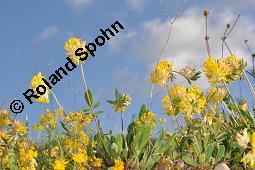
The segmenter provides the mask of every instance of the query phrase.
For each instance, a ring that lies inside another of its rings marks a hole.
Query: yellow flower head
[[[108,100],[109,103],[111,103],[113,108],[115,112],[124,112],[128,107],[131,103],[131,97],[127,94],[122,94],[118,93],[118,95],[115,101],[112,101]]]
[[[242,133],[244,133],[242,135],[239,133],[237,133],[236,137],[237,143],[238,141],[239,146],[246,148],[250,140],[250,137],[248,133],[246,128],[245,128]]]
[[[209,124],[211,126],[213,121],[213,117],[211,116],[206,115],[205,117],[204,115],[204,122]]]
[[[164,114],[170,115],[170,116],[174,114],[174,110],[173,105],[169,97],[170,96],[164,96],[161,101],[161,106],[162,106],[164,110]]]
[[[174,100],[179,100],[183,99],[186,94],[186,88],[182,86],[172,86],[174,87],[170,88],[169,93],[170,97]]]
[[[92,159],[93,163],[93,167],[98,168],[102,167],[103,163],[103,160],[94,156],[93,157]]]
[[[52,157],[56,157],[59,153],[59,149],[60,150],[58,146],[56,146],[52,148],[51,151],[51,155]]]
[[[252,147],[254,147],[255,149],[255,132],[253,132],[253,134],[251,136],[251,143]]]
[[[224,98],[227,94],[228,93],[226,89],[224,88],[210,88],[208,92],[209,103],[210,102],[215,103],[219,103],[223,101]]]
[[[202,109],[204,108],[206,103],[206,99],[203,93],[199,87],[198,85],[193,85],[191,88],[187,89],[187,92],[183,98],[180,102],[179,104],[180,110],[180,112],[185,114],[189,117],[195,114],[201,113]]]
[[[21,134],[23,134],[27,133],[27,129],[28,130],[25,124],[24,124],[17,120],[15,120],[12,124],[12,128],[14,132]]]
[[[78,65],[84,63],[84,61],[81,61],[80,58],[82,58],[86,55],[85,54],[81,56],[77,56],[76,57],[75,52],[78,48],[82,48],[83,49],[82,52],[87,51],[85,48],[86,42],[80,39],[76,38],[71,38],[65,43],[64,48],[66,50],[66,54],[74,63]]]
[[[222,58],[218,61],[229,67],[230,71],[227,78],[227,82],[232,82],[236,80],[242,76],[245,70],[246,64],[243,60],[244,59],[239,59],[235,56],[229,56],[226,58]]]
[[[56,170],[65,170],[66,166],[67,168],[68,161],[63,158],[62,158],[55,160],[55,161],[53,165],[53,169]]]
[[[34,90],[35,94],[37,94],[36,89],[39,85],[44,85],[46,87],[46,91],[45,94],[42,95],[38,94],[38,96],[41,96],[37,99],[36,100],[37,102],[48,103],[49,103],[49,89],[47,85],[46,85],[42,79],[42,78],[46,79],[45,76],[42,75],[40,71],[36,76],[33,77],[30,83],[31,88]]]
[[[204,71],[208,80],[212,86],[213,86],[218,83],[222,83],[223,81],[227,81],[227,75],[229,74],[230,70],[230,68],[225,64],[221,62],[218,62],[214,57],[210,57],[205,61],[203,65],[204,67]]]
[[[76,153],[78,154],[74,154],[72,157],[72,159],[76,162],[80,164],[84,164],[82,163],[86,164],[88,160],[88,158],[86,154],[82,153]]]
[[[153,83],[157,84],[162,87],[163,86],[167,85],[167,84],[170,79],[172,75],[172,73],[173,69],[172,71],[173,66],[170,62],[166,61],[162,61],[158,63],[153,69],[150,76],[150,81]]]
[[[181,76],[182,74],[185,78],[189,79],[191,79],[195,76],[196,72],[195,69],[191,68],[188,66],[184,67],[186,68],[181,69],[180,74],[181,72]]]
[[[156,126],[156,120],[155,120],[157,116],[156,114],[151,112],[146,112],[148,113],[144,113],[137,121],[136,119],[135,123],[138,127],[139,126],[143,125]]]
[[[115,160],[115,162],[114,160],[115,164],[112,168],[112,170],[124,170],[124,163],[120,160]]]
[[[9,118],[9,114],[8,110],[4,109],[0,109],[0,126],[7,126],[10,122]]]
[[[248,164],[251,168],[255,168],[255,153],[252,151],[249,152],[245,155],[244,156],[241,160],[241,162],[245,163],[243,164]],[[254,148],[253,149],[254,151]]]

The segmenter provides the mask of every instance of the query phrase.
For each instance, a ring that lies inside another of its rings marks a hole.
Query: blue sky
[[[1,51],[0,74],[1,79],[0,90],[1,97],[0,102],[1,106],[8,107],[11,101],[16,98],[24,101],[25,109],[23,113],[17,116],[22,120],[27,113],[30,125],[34,123],[39,119],[39,115],[46,108],[53,109],[57,107],[54,101],[49,104],[36,103],[29,105],[21,94],[28,89],[30,79],[40,71],[47,77],[66,62],[63,46],[66,40],[71,37],[79,37],[91,43],[100,33],[99,29],[106,29],[117,20],[124,26],[124,30],[108,41],[103,47],[98,47],[95,58],[89,58],[84,66],[88,84],[96,99],[102,103],[100,110],[106,111],[99,117],[106,131],[113,129],[117,132],[120,128],[119,120],[120,115],[113,112],[110,105],[104,101],[114,98],[114,89],[118,88],[121,92],[129,93],[133,99],[131,107],[126,113],[126,126],[130,121],[133,115],[137,117],[140,105],[148,102],[150,86],[149,80],[149,71],[158,56],[167,35],[169,23],[161,9],[159,0],[125,0],[121,1],[85,0],[64,0],[54,1],[50,0],[38,1],[26,0],[28,1],[1,1],[0,10],[0,19],[1,23],[0,36],[0,47]],[[250,46],[255,48],[255,25],[254,0],[189,0],[183,12],[174,25],[171,39],[164,54],[164,58],[174,62],[176,71],[187,64],[200,69],[201,63],[207,55],[203,39],[204,35],[204,22],[202,13],[205,8],[209,9],[211,13],[209,21],[209,31],[212,53],[216,56],[220,56],[220,41],[219,36],[223,34],[226,24],[234,21],[237,15],[241,13],[241,17],[228,42],[234,53],[240,57],[244,57],[251,66],[250,56],[245,47],[243,41],[248,38]],[[78,111],[84,107],[83,86],[80,71],[77,69],[54,86],[53,90],[66,111]],[[171,16],[175,15],[180,0],[166,0],[165,5],[167,10]],[[230,87],[234,90],[241,87],[246,93],[241,97],[250,97],[243,82]],[[158,103],[154,101],[151,110],[159,114],[159,117],[164,117]],[[155,97],[155,101],[159,99],[165,93],[164,89],[157,88],[155,92],[159,92],[159,95]],[[199,82],[205,90],[208,86],[202,78]],[[167,128],[171,129],[172,125],[167,123]],[[177,84],[183,80],[176,80]]]

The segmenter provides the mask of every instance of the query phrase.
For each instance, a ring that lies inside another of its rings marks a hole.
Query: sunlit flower
[[[255,132],[253,132],[251,136],[251,143],[252,147],[254,147],[255,149]]]
[[[71,38],[65,43],[64,48],[66,50],[66,54],[74,63],[78,65],[84,63],[84,61],[81,61],[80,58],[82,58],[86,55],[85,54],[80,56],[76,56],[75,53],[75,51],[79,48],[80,48],[84,49],[80,52],[88,51],[85,48],[86,42],[80,39],[76,38]]]
[[[226,89],[224,88],[210,88],[208,92],[209,102],[216,103],[218,103],[222,102],[224,98],[227,94],[228,93]]]
[[[35,98],[36,102],[49,103],[49,92],[50,92],[48,87],[44,82],[42,79],[42,78],[46,79],[45,76],[42,75],[40,71],[37,75],[32,78],[30,85],[31,87],[34,91],[34,93],[38,95],[39,96],[41,96],[37,99],[36,100]],[[36,88],[40,85],[44,85],[46,89],[46,92],[42,95],[38,94],[36,90]]]
[[[179,100],[183,99],[186,94],[187,91],[185,87],[181,86],[174,86],[170,88],[169,91],[169,95],[171,98],[171,99],[175,100]]]
[[[252,151],[249,152],[245,155],[244,156],[241,160],[241,162],[243,162],[245,164],[250,164],[248,165],[252,168],[255,168],[255,148],[253,148]]]
[[[242,133],[242,135],[239,133],[237,133],[236,137],[237,143],[238,141],[239,146],[246,148],[249,142],[250,138],[249,134],[248,133],[246,128],[245,128]]]
[[[181,69],[180,74],[186,78],[187,79],[189,80],[187,81],[193,80],[193,81],[198,79],[200,77],[200,73],[202,72],[196,72],[196,70],[188,66],[184,67],[186,68]]]
[[[124,112],[128,107],[131,103],[131,97],[127,94],[122,94],[117,91],[116,92],[116,100],[112,101],[113,100],[108,100],[108,103],[112,104],[112,106],[115,112]]]
[[[172,73],[173,69],[172,71],[173,66],[170,62],[166,61],[162,61],[158,63],[152,70],[150,77],[150,81],[153,83],[157,84],[162,87],[163,86],[167,85],[168,82],[172,76]]]
[[[151,112],[146,112],[148,113],[144,113],[137,121],[136,119],[135,123],[138,127],[139,126],[143,125],[156,126],[156,120],[155,120],[157,116],[156,114]]]
[[[173,115],[174,111],[173,105],[169,97],[170,96],[164,96],[161,101],[161,106],[162,106],[164,110],[164,114],[171,115]]]
[[[4,109],[0,109],[0,126],[7,126],[10,122],[9,118],[9,114],[8,110]]]
[[[27,129],[26,125],[17,120],[15,120],[14,122],[13,120],[12,127],[13,131],[17,133],[24,134],[26,133],[28,129]]]
[[[244,111],[248,111],[249,109],[248,102],[245,100],[243,99],[239,101],[238,104],[239,108],[243,110]]]
[[[213,117],[208,115],[204,116],[204,122],[209,124],[211,126],[213,121]]]
[[[230,70],[230,68],[223,63],[222,62],[218,62],[214,57],[211,57],[206,60],[205,61],[203,65],[204,67],[204,71],[208,80],[212,86],[218,83],[222,83],[223,81],[227,81],[227,75],[229,74]]]
[[[52,157],[56,157],[58,155],[59,151],[60,150],[58,146],[56,146],[52,148],[51,151],[51,155]]]
[[[115,164],[112,168],[112,170],[124,170],[124,163],[120,160],[115,160],[114,162]]]
[[[103,160],[94,156],[93,157],[93,167],[98,168],[102,167],[103,163]]]
[[[206,101],[205,97],[203,93],[200,88],[196,85],[193,85],[192,87],[188,89],[188,91],[180,102],[179,104],[180,110],[180,112],[186,114],[186,116],[190,117],[191,116],[194,114],[202,113],[201,112],[204,107],[205,107]]]
[[[76,153],[78,154],[74,154],[72,157],[72,159],[76,162],[80,164],[85,163],[87,163],[88,158],[86,154],[82,153]]]
[[[230,71],[227,77],[227,82],[232,82],[236,80],[242,76],[245,70],[246,64],[243,60],[244,59],[239,59],[235,56],[227,56],[229,57],[219,59],[219,62],[222,63],[228,67],[229,67]]]
[[[56,170],[65,170],[66,166],[67,168],[68,161],[66,159],[62,158],[55,160],[53,165],[53,169]]]

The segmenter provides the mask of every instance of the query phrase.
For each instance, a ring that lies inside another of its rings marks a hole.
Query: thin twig
[[[166,9],[164,4],[164,0],[160,0],[160,2],[162,10],[168,18],[170,22],[170,24],[168,32],[167,38],[160,52],[160,54],[157,60],[157,64],[156,64],[157,66],[160,60],[161,56],[163,53],[169,41],[171,34],[173,26],[178,17],[182,14],[181,13],[187,2],[187,0],[183,0],[181,5],[178,11],[177,10],[177,14],[173,17],[173,20],[170,16]],[[151,86],[150,99],[149,104],[148,106],[150,107],[152,102],[153,94],[153,83]]]

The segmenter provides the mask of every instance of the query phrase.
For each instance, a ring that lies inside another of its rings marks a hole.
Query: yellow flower
[[[244,111],[248,111],[249,109],[249,108],[248,104],[246,100],[243,99],[239,101],[238,104],[239,108],[243,110]]]
[[[161,101],[161,106],[162,106],[164,110],[164,114],[171,115],[173,115],[174,111],[173,105],[169,97],[170,96],[164,96]]]
[[[85,163],[87,163],[88,158],[86,154],[82,153],[76,153],[78,154],[74,154],[72,157],[72,159],[76,162],[80,164]]]
[[[164,118],[160,118],[159,121],[160,124],[165,124],[166,123],[166,119]]]
[[[253,134],[251,136],[251,143],[252,147],[254,147],[255,149],[255,132],[253,132]]]
[[[150,81],[153,83],[157,84],[162,87],[163,86],[167,85],[167,84],[170,79],[172,75],[172,73],[173,69],[172,71],[173,66],[170,62],[166,61],[162,61],[158,63],[152,70],[150,77]]]
[[[242,135],[238,133],[237,133],[236,137],[237,143],[238,141],[239,146],[246,148],[249,142],[250,138],[246,128],[245,128],[242,133],[244,134]]]
[[[115,160],[115,162],[114,160],[115,164],[112,168],[112,170],[124,170],[124,163],[120,160]]]
[[[8,110],[4,109],[0,109],[0,126],[5,126],[9,124],[10,122],[9,118],[9,114]]]
[[[212,125],[213,117],[211,116],[206,115],[204,118],[204,122],[209,124],[211,126]]]
[[[245,70],[246,64],[243,60],[244,59],[239,59],[235,56],[229,56],[226,58],[222,58],[218,61],[224,64],[229,67],[230,71],[227,78],[227,82],[232,82],[236,80],[241,76],[242,76]]]
[[[182,74],[185,78],[190,79],[195,78],[193,77],[197,74],[196,73],[195,69],[193,69],[188,66],[184,67],[186,68],[181,69],[180,74],[181,72],[181,76]]]
[[[60,150],[58,146],[56,146],[52,148],[51,151],[51,155],[52,157],[56,157],[58,155],[59,151]]]
[[[218,103],[222,102],[224,98],[227,94],[228,93],[226,89],[224,88],[210,88],[208,92],[209,102],[216,103]]]
[[[30,85],[31,87],[38,96],[40,96],[38,99],[34,99],[38,102],[47,103],[49,103],[49,89],[47,85],[46,85],[42,79],[42,78],[46,79],[45,76],[42,75],[40,71],[37,75],[32,78]],[[46,87],[46,92],[42,95],[38,94],[36,90],[36,88],[40,85],[42,85]]]
[[[80,58],[82,58],[86,55],[85,54],[81,56],[77,56],[76,57],[75,52],[78,48],[82,48],[83,49],[82,52],[87,51],[85,48],[86,42],[80,39],[76,38],[71,38],[65,43],[64,48],[66,50],[66,54],[73,62],[74,63],[78,65],[84,63],[84,61],[81,61]]]
[[[146,112],[148,113],[144,113],[137,121],[136,119],[135,123],[138,127],[139,126],[143,125],[156,126],[156,122],[155,120],[157,116],[156,114],[151,112]]]
[[[15,120],[12,124],[12,128],[14,132],[22,134],[25,134],[27,131],[28,130],[26,126],[19,121],[17,120]]]
[[[170,97],[174,100],[179,100],[183,99],[186,94],[186,88],[182,86],[172,86],[174,87],[170,88],[169,93]]]
[[[102,159],[98,158],[97,159],[94,155],[93,158],[93,167],[98,168],[102,167],[103,161]]]
[[[204,71],[208,80],[212,86],[213,86],[218,83],[222,83],[222,82],[227,80],[227,75],[229,74],[230,70],[230,68],[225,64],[221,62],[218,62],[214,57],[210,57],[205,61],[203,65],[204,67]]]
[[[248,165],[252,168],[255,168],[255,148],[253,148],[252,151],[249,152],[245,155],[244,156],[241,160],[241,162],[243,162],[245,164],[250,164]]]
[[[68,163],[68,161],[63,158],[62,158],[55,160],[55,161],[53,165],[53,169],[56,170],[65,170],[66,167]]]
[[[131,103],[130,100],[131,102],[131,97],[127,94],[122,94],[117,91],[116,92],[116,100],[112,101],[113,100],[108,100],[108,103],[112,104],[112,106],[115,112],[124,112],[128,107]]]
[[[206,100],[203,93],[200,88],[196,85],[193,85],[192,87],[188,89],[188,91],[184,97],[180,102],[179,104],[180,110],[180,112],[185,114],[189,117],[190,117],[194,114],[202,113],[201,112],[204,107],[205,107],[206,101]]]

